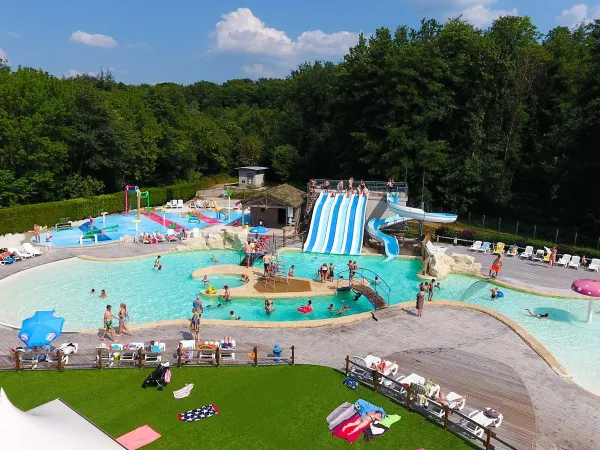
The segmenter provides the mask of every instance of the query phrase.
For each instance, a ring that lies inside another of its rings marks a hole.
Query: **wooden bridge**
[[[363,284],[357,281],[352,281],[352,290],[363,295],[363,296],[369,300],[376,310],[384,309],[388,307],[388,303],[386,301],[382,296],[369,286]]]

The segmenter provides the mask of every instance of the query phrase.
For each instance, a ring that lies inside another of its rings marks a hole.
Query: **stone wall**
[[[194,250],[221,249],[226,249],[241,250],[248,239],[248,230],[241,227],[239,228],[233,228],[211,233],[207,235],[201,234],[201,236],[196,238],[191,237],[183,241],[175,249],[175,251],[190,251]]]
[[[460,273],[474,275],[479,275],[482,268],[481,263],[476,263],[474,257],[468,255],[453,253],[449,255],[438,253],[434,254],[430,254],[426,260],[425,263],[427,274],[437,279],[441,279],[452,273]]]

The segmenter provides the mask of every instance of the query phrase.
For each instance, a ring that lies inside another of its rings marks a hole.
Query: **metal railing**
[[[348,286],[348,288],[353,289],[357,286],[366,287],[371,289],[389,305],[389,298],[391,294],[391,288],[377,273],[365,268],[360,268],[355,270],[352,279],[350,279],[350,269],[348,269],[341,271],[336,274],[337,284],[337,288]],[[343,277],[347,274],[347,278]]]
[[[388,192],[389,190],[386,181],[363,181],[370,192]],[[326,188],[330,191],[337,191],[337,186],[340,180],[330,179],[316,179],[315,189],[320,190],[324,189],[323,183],[328,180],[330,185]],[[408,185],[404,182],[394,182],[392,192],[402,192],[408,194]],[[362,180],[354,180],[353,187],[354,189],[358,187],[361,181]],[[344,184],[344,189],[348,189],[348,179],[342,180]],[[307,182],[307,194],[310,194],[311,182]]]
[[[519,450],[496,435],[495,431],[476,422],[459,410],[453,409],[446,405],[442,405],[432,400],[427,400],[436,404],[443,412],[439,414],[434,414],[428,409],[420,407],[414,403],[416,396],[411,385],[404,385],[400,382],[380,373],[376,370],[356,362],[348,355],[345,360],[344,372],[346,376],[352,376],[358,381],[383,395],[417,413],[434,420],[446,430],[450,430],[462,437],[472,439],[483,445],[486,450],[495,450],[500,443],[505,448],[511,450]],[[474,434],[464,426],[469,423],[474,429],[484,429],[482,437]],[[452,421],[453,416],[458,417],[460,421]]]

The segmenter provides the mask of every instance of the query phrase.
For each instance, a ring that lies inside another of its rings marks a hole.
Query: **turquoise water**
[[[218,275],[211,275],[207,278],[209,278],[209,285],[213,286],[217,289],[223,289],[225,284],[230,288],[234,288],[239,287],[245,284],[241,279],[241,275],[234,275],[220,274]],[[203,284],[204,282],[203,278],[202,280]]]
[[[44,265],[17,274],[0,281],[1,302],[0,321],[13,325],[20,325],[22,319],[29,316],[37,309],[55,308],[66,320],[65,331],[100,327],[106,304],[127,303],[133,324],[165,320],[190,318],[193,299],[204,287],[202,280],[190,277],[193,270],[211,265],[211,253],[215,255],[220,264],[239,264],[241,253],[234,251],[212,251],[166,254],[161,258],[163,271],[153,271],[153,257],[125,261],[103,262],[72,259]],[[444,279],[434,298],[457,299],[476,281],[480,287],[467,302],[489,307],[503,314],[521,325],[545,346],[574,376],[576,381],[592,391],[600,393],[600,313],[591,324],[586,323],[588,302],[584,300],[557,299],[534,295],[503,288],[504,298],[491,301],[489,289],[493,286],[468,276],[452,275]],[[264,310],[264,298],[235,298],[227,304],[216,296],[203,296],[206,318],[227,319],[231,309],[244,320],[262,321],[310,320],[337,317],[326,309],[333,302],[335,310],[349,304],[350,314],[373,310],[369,302],[362,298],[355,302],[351,293],[312,297],[314,309],[310,314],[300,314],[295,308],[306,303],[308,298],[274,299],[275,312],[268,315]],[[398,259],[387,262],[380,256],[361,256],[354,258],[359,266],[372,270],[390,285],[392,292],[390,302],[413,301],[420,281],[415,277],[421,267],[419,261]],[[337,272],[344,270],[349,259],[345,256],[284,252],[286,268],[295,265],[295,276],[315,278],[317,269],[324,263],[334,263]],[[209,278],[222,295],[222,285],[239,280],[237,276],[217,275]],[[530,318],[525,307],[537,313],[550,313],[550,319]],[[104,299],[90,295],[91,288],[107,290],[108,298]]]

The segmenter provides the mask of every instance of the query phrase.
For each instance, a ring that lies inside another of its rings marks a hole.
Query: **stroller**
[[[144,381],[141,388],[154,387],[158,387],[159,391],[163,390],[166,385],[170,382],[171,378],[171,372],[169,368],[169,362],[165,362],[158,365],[158,366]]]

